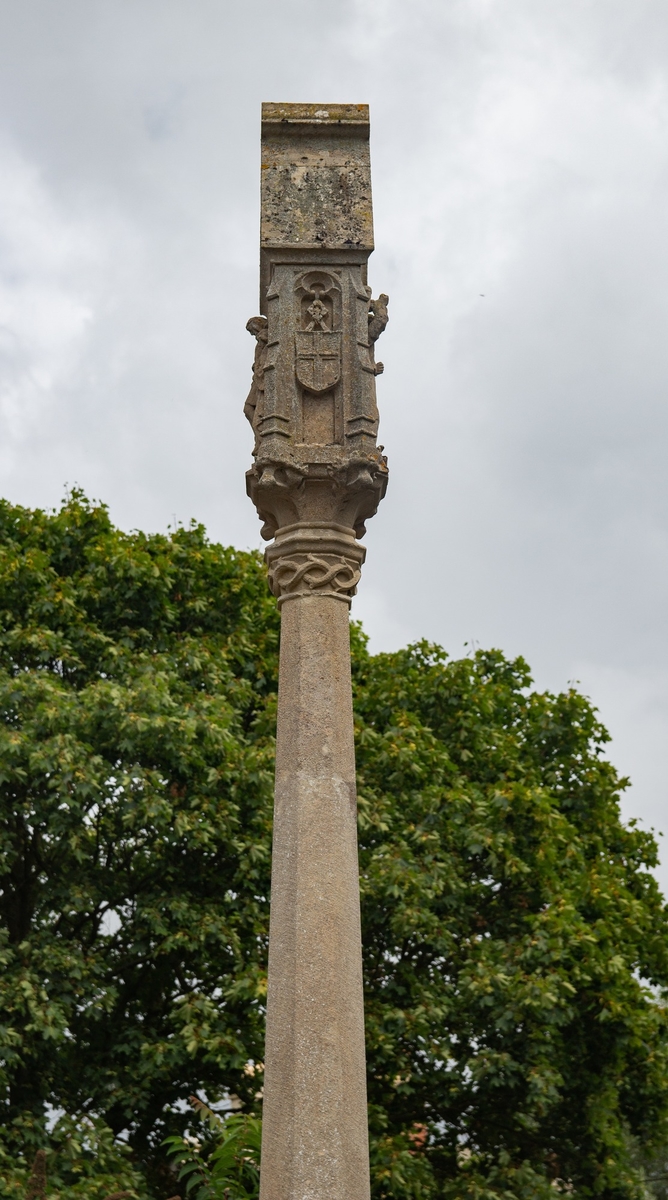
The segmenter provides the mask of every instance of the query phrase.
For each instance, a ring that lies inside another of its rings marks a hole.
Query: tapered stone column
[[[387,488],[387,463],[376,443],[377,425],[374,343],[387,322],[387,296],[373,302],[366,280],[366,262],[373,247],[367,106],[263,105],[261,268],[261,314],[247,324],[257,341],[252,385],[245,409],[256,433],[254,464],[247,476],[248,490],[263,521],[263,537],[274,539],[266,552],[271,587],[282,609],[261,1184],[261,1200],[368,1200],[369,1182],[354,749],[348,612],[366,552],[358,540]]]

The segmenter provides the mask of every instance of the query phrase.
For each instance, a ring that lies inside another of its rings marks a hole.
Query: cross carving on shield
[[[296,374],[299,381],[307,390],[315,394],[323,393],[333,387],[340,379],[340,332],[336,331],[315,330],[295,332],[296,348]]]

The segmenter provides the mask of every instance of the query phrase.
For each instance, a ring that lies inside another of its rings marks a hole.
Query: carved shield
[[[315,394],[320,394],[332,388],[339,381],[341,366],[341,334],[337,331],[314,330],[296,332],[296,374],[299,381],[307,390]]]

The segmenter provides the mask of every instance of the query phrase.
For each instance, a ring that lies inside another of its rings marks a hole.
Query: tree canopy
[[[20,1196],[36,1147],[47,1146],[54,1197],[105,1196],[111,1183],[162,1200],[178,1191],[162,1141],[188,1127],[188,1095],[260,1113],[270,869],[271,810],[279,619],[259,555],[213,545],[200,525],[151,536],[114,529],[105,509],[76,493],[54,514],[0,504],[0,1078],[5,1194]],[[644,1194],[637,1154],[666,1144],[668,1111],[668,1038],[662,989],[668,984],[668,920],[653,875],[657,849],[651,835],[619,819],[620,778],[605,757],[606,734],[589,702],[574,690],[557,695],[533,691],[527,664],[487,650],[451,662],[440,648],[421,643],[393,654],[369,655],[362,631],[352,626],[373,1188],[377,1197],[552,1197],[556,1188],[582,1197],[629,1198]]]

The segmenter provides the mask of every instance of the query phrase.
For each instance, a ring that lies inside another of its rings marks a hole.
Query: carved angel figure
[[[251,425],[255,430],[262,417],[264,406],[264,371],[266,360],[268,336],[267,318],[263,316],[257,316],[249,319],[245,328],[256,338],[256,346],[252,371],[252,379],[250,391],[244,405],[244,413]]]

